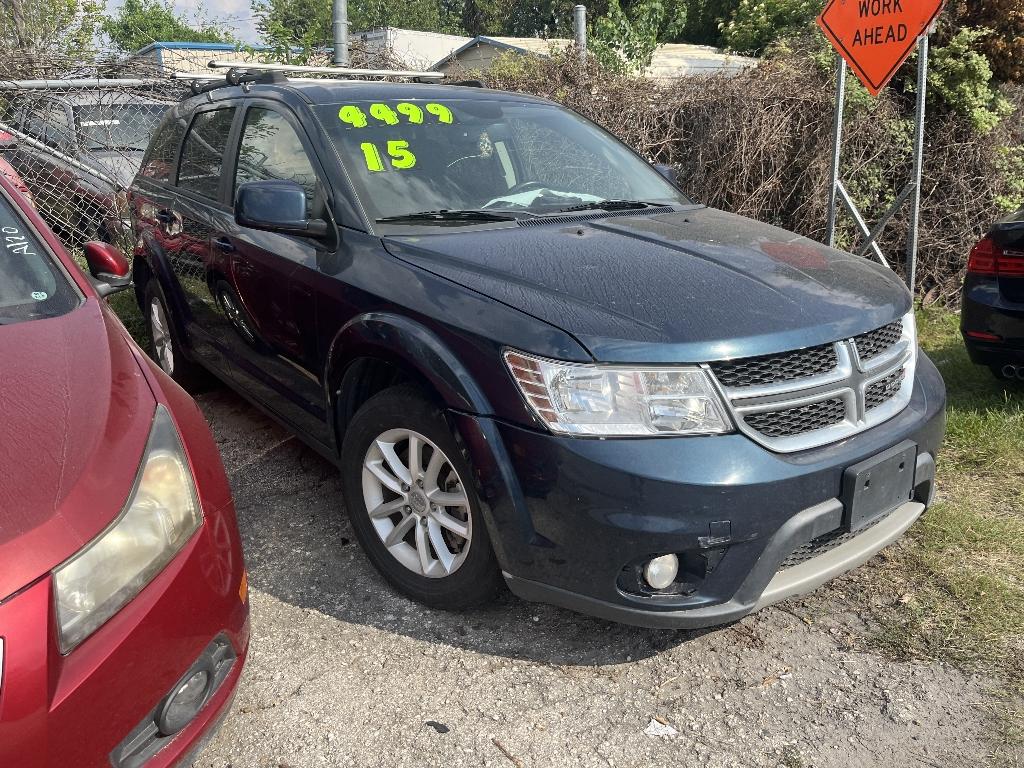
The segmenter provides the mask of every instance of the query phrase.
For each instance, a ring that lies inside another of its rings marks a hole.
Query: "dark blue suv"
[[[458,85],[298,80],[234,72],[230,84],[209,88],[169,111],[152,142],[130,197],[136,226],[135,282],[160,364],[183,384],[210,370],[340,467],[349,519],[369,558],[396,588],[422,602],[455,610],[487,600],[504,581],[519,596],[643,626],[694,627],[731,621],[765,605],[812,588],[864,561],[901,535],[924,511],[934,492],[934,461],[944,430],[944,389],[939,373],[917,347],[911,295],[888,269],[767,225],[693,203],[659,170],[577,114],[542,99]]]

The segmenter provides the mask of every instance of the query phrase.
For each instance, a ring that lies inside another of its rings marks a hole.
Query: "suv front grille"
[[[870,410],[880,406],[894,397],[899,393],[904,378],[906,374],[904,369],[900,368],[868,386],[865,391],[865,408]]]
[[[901,340],[903,332],[903,323],[902,319],[893,322],[875,330],[855,337],[854,341],[861,361],[867,361],[887,351]]]
[[[801,434],[834,425],[843,421],[845,417],[845,405],[841,398],[830,399],[783,410],[756,413],[746,417],[746,423],[761,434],[771,437],[787,437]]]
[[[710,363],[708,367],[724,389],[733,418],[740,430],[769,449],[781,452],[800,451],[844,439],[893,417],[910,402],[916,358],[916,340],[913,336],[913,323],[906,329],[901,319],[873,331],[833,343],[794,351],[737,360]]]
[[[713,363],[709,366],[725,387],[745,387],[763,385],[803,378],[826,373],[834,369],[838,362],[833,343],[816,347],[780,354]]]

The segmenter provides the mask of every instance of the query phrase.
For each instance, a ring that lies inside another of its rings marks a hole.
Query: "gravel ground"
[[[940,664],[896,663],[858,649],[866,629],[843,596],[862,582],[853,575],[801,601],[791,601],[719,630],[674,632],[629,628],[504,596],[494,606],[464,614],[438,612],[400,598],[377,575],[362,554],[344,515],[339,479],[334,468],[231,393],[219,389],[198,398],[219,442],[234,491],[250,573],[253,635],[249,661],[230,716],[194,765],[243,768],[304,768],[308,766],[736,766],[895,767],[979,765],[987,760],[986,682]]]

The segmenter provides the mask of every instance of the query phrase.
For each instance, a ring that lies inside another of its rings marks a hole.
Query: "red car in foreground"
[[[187,764],[226,713],[246,657],[249,634],[247,581],[230,489],[215,443],[197,405],[137,348],[102,297],[131,283],[124,255],[109,245],[94,242],[85,247],[92,280],[79,271],[53,234],[6,179],[0,180],[0,767],[132,768]]]

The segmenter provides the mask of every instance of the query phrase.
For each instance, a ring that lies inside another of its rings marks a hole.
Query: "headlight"
[[[54,570],[53,575],[60,646],[63,653],[68,652],[116,613],[161,571],[201,525],[202,514],[189,466],[170,415],[162,405],[158,405],[150,434],[133,490],[122,513],[112,525],[71,559]]]
[[[549,361],[512,351],[505,351],[505,360],[528,404],[552,431],[567,434],[609,436],[676,435],[718,434],[733,431],[718,393],[702,368],[692,366],[630,369],[617,366],[584,365]]]

